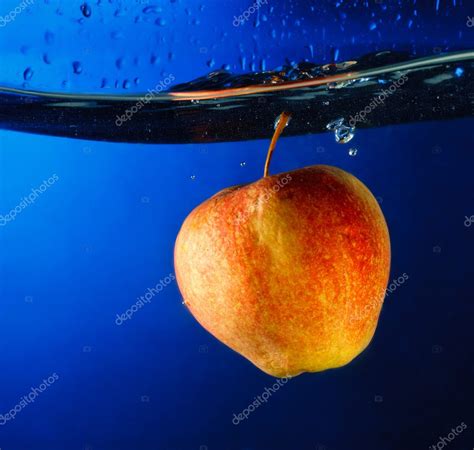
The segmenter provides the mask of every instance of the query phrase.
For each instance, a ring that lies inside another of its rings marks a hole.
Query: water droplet
[[[162,10],[162,8],[156,5],[149,5],[151,6],[147,6],[142,10],[144,14],[151,14],[155,13],[156,14],[161,12]]]
[[[195,180],[196,179],[196,175],[191,175],[190,178],[191,180]]]
[[[329,130],[334,131],[335,135],[336,142],[342,144],[348,143],[354,136],[355,128],[345,125],[344,122],[345,122],[344,118],[339,118],[327,124],[326,128]]]
[[[118,69],[122,69],[124,65],[124,59],[122,58],[118,58],[115,63],[115,64]]]
[[[32,69],[29,67],[24,71],[23,76],[24,80],[27,81],[31,80],[31,77],[32,79],[34,73]]]
[[[355,83],[358,80],[348,80],[344,81],[336,82],[331,82],[327,84],[327,89],[331,90],[344,88],[349,86]]]
[[[353,139],[354,135],[354,128],[343,125],[335,130],[335,138],[337,143],[343,144],[347,143]]]
[[[123,84],[123,88],[125,89],[129,89],[131,85],[130,81],[127,79],[125,80],[124,80]]]
[[[344,122],[344,118],[339,118],[327,124],[326,127],[329,130],[335,130],[336,128],[341,126]]]
[[[83,3],[80,7],[81,10],[84,17],[88,18],[90,17],[92,12],[91,8],[87,3]]]
[[[158,26],[165,26],[166,24],[166,20],[162,18],[159,18],[155,20],[155,24]]]
[[[277,128],[279,124],[281,119],[281,115],[280,115],[275,119],[274,126],[275,131],[276,129]],[[291,117],[289,117],[287,123],[286,122],[285,129],[288,126],[291,120]]]
[[[348,153],[349,153],[350,156],[356,156],[358,151],[358,149],[356,148],[350,148]]]
[[[244,161],[240,163],[241,168],[242,167],[245,167],[246,166],[246,162]]]
[[[43,54],[43,59],[44,63],[49,65],[50,63],[51,65],[51,60],[48,54],[46,53]]]
[[[81,74],[83,69],[81,63],[78,61],[74,61],[73,64],[73,72],[76,74]]]

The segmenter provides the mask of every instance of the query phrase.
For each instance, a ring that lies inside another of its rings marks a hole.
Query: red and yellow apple
[[[346,365],[367,347],[375,332],[389,275],[390,263],[390,243],[387,225],[378,203],[366,186],[352,175],[338,168],[326,166],[312,166],[283,174],[267,176],[253,183],[223,190],[194,209],[182,225],[175,246],[175,267],[178,284],[186,305],[200,324],[223,343],[244,356],[266,373],[278,377],[294,376],[304,372],[317,372]]]

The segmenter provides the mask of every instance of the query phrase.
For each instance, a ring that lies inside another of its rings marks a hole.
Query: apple
[[[174,257],[177,281],[186,305],[199,323],[219,340],[248,359],[267,374],[278,377],[292,377],[304,372],[315,372],[346,365],[367,347],[375,332],[390,272],[390,241],[387,225],[378,203],[366,186],[352,175],[336,167],[318,165],[264,178],[250,184],[225,189],[195,208],[185,220],[177,238]]]

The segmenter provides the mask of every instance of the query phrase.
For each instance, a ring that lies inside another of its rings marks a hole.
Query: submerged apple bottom
[[[203,327],[228,346],[244,356],[268,374],[279,377],[294,376],[304,372],[314,372],[345,365],[362,352],[372,339],[382,305],[390,268],[390,240],[384,217],[376,200],[367,188],[355,177],[336,167],[314,166],[264,178],[254,183],[222,191],[200,205],[187,217],[179,233],[175,247],[175,268],[179,287],[188,308]]]

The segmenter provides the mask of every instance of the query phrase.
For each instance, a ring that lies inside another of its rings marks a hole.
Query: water
[[[469,91],[474,81],[474,52],[470,51],[443,54],[417,59],[403,53],[384,51],[368,55],[355,60],[334,64],[317,64],[305,62],[265,72],[235,75],[225,71],[212,72],[193,81],[173,86],[174,76],[168,76],[152,89],[135,95],[68,94],[44,92],[0,87],[0,128],[87,139],[129,142],[161,143],[217,142],[264,138],[272,135],[268,125],[285,109],[292,113],[292,123],[285,135],[294,135],[333,130],[337,142],[346,143],[353,138],[355,129],[419,121],[459,118],[472,115],[474,98]],[[75,75],[82,73],[82,65],[75,60],[73,67]],[[24,74],[25,81],[33,76],[30,68]],[[131,83],[125,79],[123,87],[128,89]],[[465,92],[465,94],[453,96],[453,92]]]
[[[469,449],[474,442],[472,412],[473,399],[472,302],[474,207],[472,90],[474,34],[472,5],[465,1],[339,1],[269,0],[247,18],[243,15],[253,3],[234,0],[197,2],[179,0],[167,2],[35,0],[3,27],[2,20],[20,2],[3,0],[0,8],[0,322],[3,369],[0,373],[0,448],[18,450],[360,450],[429,449],[463,422],[468,426],[443,447],[448,450]],[[363,354],[345,368],[292,378],[237,426],[231,419],[276,382],[208,334],[190,315],[173,278],[173,245],[181,224],[194,207],[224,188],[260,180],[275,121],[284,110],[292,116],[279,141],[269,170],[274,174],[316,164],[334,165],[356,175],[370,188],[387,218],[392,242],[392,263],[389,288],[375,338]],[[159,86],[159,94],[119,127],[114,122],[146,92]],[[3,416],[45,380],[49,386],[7,421]],[[401,84],[382,101],[379,96],[395,82]]]

